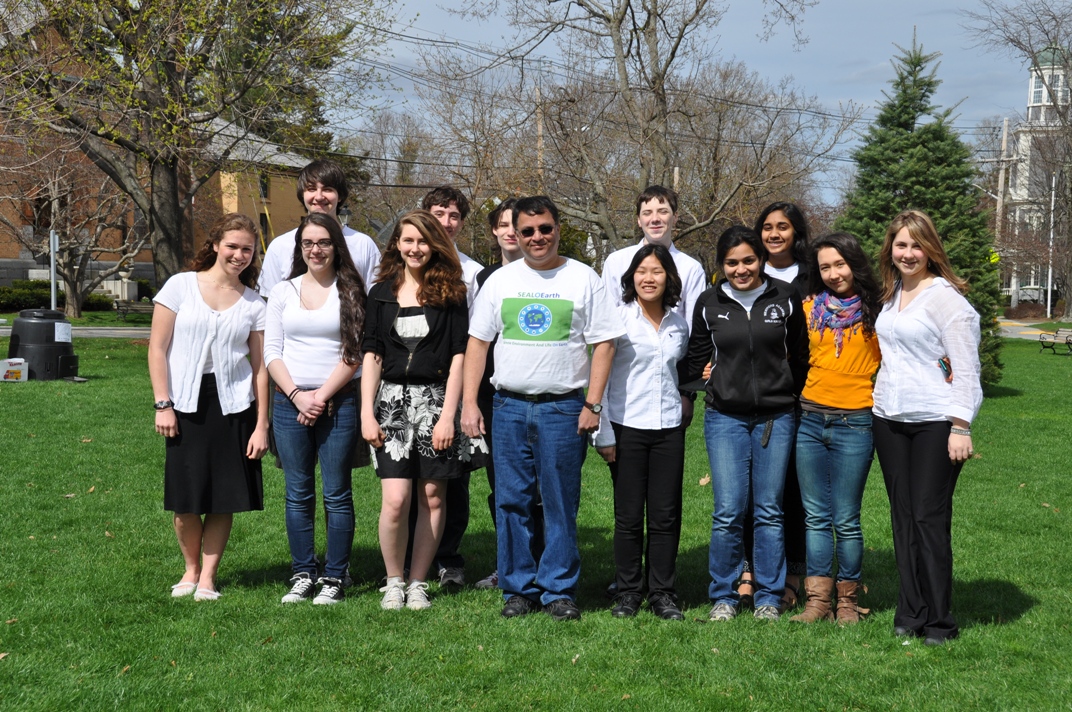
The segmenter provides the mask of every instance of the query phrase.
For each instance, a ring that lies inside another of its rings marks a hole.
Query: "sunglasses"
[[[524,228],[519,231],[522,236],[528,238],[533,236],[538,228],[541,235],[546,236],[552,234],[556,226],[549,224],[542,224],[537,227],[530,226]]]
[[[310,250],[315,246],[324,251],[331,249],[333,246],[332,240],[322,240],[318,241],[306,240],[301,240],[301,248],[306,251]]]

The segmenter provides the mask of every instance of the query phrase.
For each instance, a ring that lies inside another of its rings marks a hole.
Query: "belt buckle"
[[[524,400],[535,403],[540,401],[540,394],[524,394]]]

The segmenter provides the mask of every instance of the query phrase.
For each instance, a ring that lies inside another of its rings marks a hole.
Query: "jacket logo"
[[[770,304],[764,309],[763,316],[764,323],[775,324],[781,324],[785,321],[787,314],[786,310],[782,304]]]
[[[724,314],[717,314],[718,318],[727,320],[731,319],[728,312]]]

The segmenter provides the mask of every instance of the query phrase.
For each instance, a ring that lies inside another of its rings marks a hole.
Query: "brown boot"
[[[834,615],[831,608],[834,591],[834,580],[830,577],[805,577],[804,586],[806,597],[806,602],[804,611],[794,616],[790,620],[800,622],[811,623],[823,620],[834,621]]]
[[[859,589],[862,588],[858,581],[838,581],[836,585],[837,593],[836,620],[840,624],[850,624],[859,622],[862,616],[870,613],[869,609],[859,607],[857,598]]]

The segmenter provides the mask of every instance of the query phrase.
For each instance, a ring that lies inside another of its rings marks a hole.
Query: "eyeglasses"
[[[318,241],[306,240],[301,240],[300,244],[302,249],[309,252],[314,246],[319,247],[322,251],[326,251],[332,248],[333,244],[331,240],[322,240]]]
[[[533,236],[538,228],[541,235],[546,236],[552,234],[555,228],[555,226],[551,224],[542,224],[535,227],[531,226],[523,228],[519,231],[522,236],[528,238]]]

